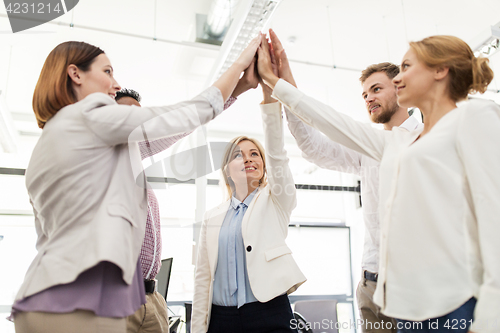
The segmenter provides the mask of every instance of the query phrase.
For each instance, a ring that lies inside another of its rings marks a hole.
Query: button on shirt
[[[246,263],[245,247],[242,235],[242,223],[244,215],[247,209],[258,189],[255,189],[242,203],[232,195],[230,205],[220,230],[219,239],[218,262],[214,278],[213,297],[212,303],[221,306],[236,306],[240,307],[244,304],[257,301],[252,292],[248,278]]]

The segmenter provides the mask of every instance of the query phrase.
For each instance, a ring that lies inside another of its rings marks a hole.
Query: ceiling
[[[207,14],[211,0],[186,0],[182,1],[164,0],[81,0],[73,11],[51,22],[24,32],[12,34],[4,6],[0,5],[0,89],[6,104],[12,114],[18,135],[18,154],[0,153],[0,166],[25,167],[39,134],[31,107],[32,94],[46,55],[60,42],[71,40],[82,40],[103,48],[111,59],[118,83],[141,92],[144,106],[171,104],[194,96],[205,88],[208,75],[218,56],[219,46],[196,43],[196,14]],[[282,0],[270,24],[284,43],[299,88],[308,94],[361,121],[369,121],[360,95],[359,72],[370,64],[386,61],[399,62],[407,49],[408,41],[421,39],[433,34],[448,34],[457,36],[472,44],[478,34],[500,21],[500,0]],[[246,134],[262,139],[262,128],[258,105],[262,93],[257,89],[240,97],[236,104],[207,126],[210,139],[229,139],[237,135]],[[500,90],[500,52],[491,58],[492,67],[497,75],[485,96],[500,103],[500,94],[494,92]],[[292,156],[300,158],[291,136],[287,131],[287,148]]]

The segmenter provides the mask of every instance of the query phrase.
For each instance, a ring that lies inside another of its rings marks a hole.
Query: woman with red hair
[[[26,185],[35,216],[38,253],[30,266],[13,305],[14,322],[18,333],[71,332],[125,332],[126,317],[134,313],[145,301],[144,285],[138,259],[144,232],[147,213],[146,179],[142,168],[138,142],[189,132],[213,119],[223,111],[223,106],[238,82],[241,73],[252,64],[260,39],[255,38],[235,62],[213,85],[191,100],[169,106],[146,108],[116,104],[114,97],[120,87],[113,76],[113,68],[106,54],[99,48],[83,42],[66,42],[59,45],[50,53],[42,69],[33,97],[33,108],[42,134],[33,152],[26,173]]]

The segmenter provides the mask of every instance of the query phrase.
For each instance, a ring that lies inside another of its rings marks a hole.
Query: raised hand
[[[239,64],[240,65],[245,69],[249,67],[255,56],[258,48],[261,43],[261,35],[259,32],[259,35],[250,41],[249,45],[242,52],[238,58],[235,62],[235,64]]]
[[[271,59],[271,63],[274,75],[278,76],[279,78],[279,70],[277,60],[275,56],[275,55],[272,44],[266,39],[267,42],[269,47],[269,51]]]
[[[296,83],[293,77],[287,56],[285,51],[280,41],[275,32],[271,29],[269,29],[269,33],[271,38],[271,43],[273,52],[275,57],[278,68],[278,76],[296,87]]]
[[[243,93],[250,89],[254,89],[258,86],[260,79],[257,73],[256,68],[256,59],[255,56],[249,66],[245,69],[244,74],[238,82],[232,94],[232,96],[236,98]]]
[[[272,90],[268,85],[263,82],[262,78],[259,77],[260,84],[263,91],[263,100],[262,104],[265,104],[277,102],[277,100],[272,97]],[[271,62],[272,69],[275,76],[278,76],[278,66],[275,59],[274,52],[273,52],[271,44],[268,43],[269,47]],[[267,39],[266,42],[268,42]]]
[[[241,54],[235,62],[230,66],[228,70],[219,77],[212,85],[220,90],[224,103],[234,91],[240,79],[241,72],[245,71],[250,65],[254,59],[257,50],[261,42],[261,34],[260,34],[251,41],[245,50]]]
[[[277,75],[273,71],[273,66],[270,52],[270,48],[267,40],[263,34],[261,37],[262,38],[260,47],[258,49],[258,59],[257,66],[258,72],[265,84],[272,88],[273,88],[279,79]]]

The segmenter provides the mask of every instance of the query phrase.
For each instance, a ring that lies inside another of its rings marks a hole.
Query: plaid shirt
[[[161,232],[161,225],[158,201],[152,189],[147,189],[148,211],[146,224],[145,235],[141,250],[140,257],[141,266],[144,279],[154,279],[158,273],[161,265],[161,253],[162,249]],[[190,134],[190,132],[182,134],[152,141],[144,141],[139,143],[140,152],[143,160],[167,149],[179,140]],[[224,105],[224,110],[233,104],[237,99],[231,96]]]

